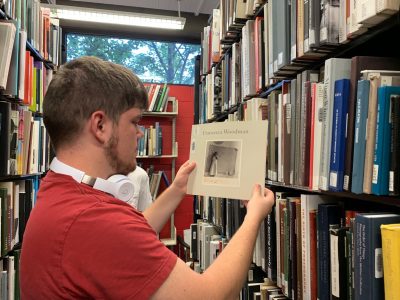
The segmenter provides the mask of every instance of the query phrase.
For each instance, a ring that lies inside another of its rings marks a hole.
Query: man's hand
[[[190,174],[194,169],[196,166],[196,162],[186,161],[179,169],[176,175],[174,180],[171,185],[171,189],[172,188],[179,192],[180,194],[185,195],[187,191],[187,188],[188,178]]]
[[[256,184],[253,188],[252,196],[250,200],[245,204],[247,209],[247,216],[261,220],[262,220],[270,213],[273,206],[275,202],[275,198],[273,192],[265,187],[263,193],[260,185]]]

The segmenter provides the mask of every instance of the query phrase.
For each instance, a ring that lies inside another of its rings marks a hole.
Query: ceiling
[[[117,5],[122,6],[135,7],[139,7],[152,9],[174,11],[178,12],[178,0],[138,0],[134,1],[126,0],[117,0],[113,1],[109,0],[87,0],[79,2],[89,2],[96,3]],[[209,15],[212,11],[212,9],[217,7],[219,0],[180,0],[180,8],[182,12],[186,12],[193,13],[197,16],[199,14],[205,14]]]
[[[63,28],[64,32],[74,32],[124,36],[126,37],[176,41],[200,43],[201,37],[201,33],[208,22],[212,9],[218,6],[219,0],[180,0],[180,6],[181,16],[186,18],[186,22],[184,30],[153,29],[142,27],[130,27],[118,25],[106,25],[99,23],[95,23],[75,21],[61,20],[60,24]],[[136,1],[122,0],[56,0],[56,5],[65,5],[130,12],[145,13],[178,16],[178,0],[140,0]],[[49,0],[42,0],[42,2],[48,2]]]

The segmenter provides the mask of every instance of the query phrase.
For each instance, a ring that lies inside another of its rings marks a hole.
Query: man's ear
[[[90,130],[93,135],[99,142],[103,143],[107,141],[109,137],[109,129],[111,122],[109,118],[106,115],[104,111],[97,111],[93,112],[90,118]]]

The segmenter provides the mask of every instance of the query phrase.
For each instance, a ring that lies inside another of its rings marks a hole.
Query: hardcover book
[[[196,162],[196,167],[189,177],[188,186],[188,193],[195,195],[204,195],[218,197],[247,200],[250,199],[254,184],[259,184],[264,187],[265,182],[266,166],[267,130],[267,121],[247,121],[245,122],[227,122],[193,125],[192,130],[191,139],[190,160]]]
[[[362,56],[354,56],[351,60],[350,92],[348,108],[348,113],[346,150],[346,154],[344,172],[344,181],[343,190],[351,191],[353,161],[353,149],[355,141],[355,119],[358,118],[357,111],[357,107],[358,81],[361,77],[361,71],[367,69],[378,69],[393,70],[400,69],[400,58],[392,57]]]
[[[335,81],[335,87],[333,111],[332,133],[331,154],[330,160],[329,189],[333,191],[343,191],[344,169],[344,163],[346,148],[346,134],[347,118],[346,120],[349,95],[350,83],[350,79],[341,79]]]
[[[382,253],[382,248],[381,225],[384,224],[400,223],[400,215],[396,214],[382,213],[363,213],[361,214],[357,214],[355,220],[355,270],[354,274],[355,294],[355,300],[372,300],[385,299],[384,294],[384,287]]]
[[[400,96],[400,86],[386,86],[378,88],[378,105],[376,129],[376,138],[374,152],[374,158],[372,182],[372,193],[376,195],[389,195],[389,189],[390,149],[391,145],[391,119],[390,121],[391,113],[391,96]]]

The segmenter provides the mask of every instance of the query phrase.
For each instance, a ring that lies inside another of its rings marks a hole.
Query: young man
[[[132,72],[121,66],[92,57],[82,57],[66,64],[55,74],[44,99],[44,121],[56,153],[56,158],[52,163],[52,168],[41,182],[37,203],[30,216],[24,236],[20,264],[21,299],[233,299],[238,295],[247,275],[258,230],[261,222],[271,210],[274,200],[272,191],[261,192],[260,186],[254,186],[252,197],[247,204],[247,214],[243,223],[222,253],[203,274],[197,274],[156,238],[158,233],[185,195],[189,173],[196,167],[194,163],[186,162],[179,169],[173,182],[143,214],[128,204],[101,190],[114,185],[105,179],[115,174],[127,174],[136,168],[136,141],[143,134],[137,126],[143,110],[147,107],[147,95],[142,83]]]
[[[134,188],[133,197],[129,199],[128,203],[137,209],[142,212],[146,210],[152,203],[152,196],[150,190],[149,181],[149,177],[147,173],[142,167],[136,166],[135,170],[128,174],[128,178],[133,182]]]

